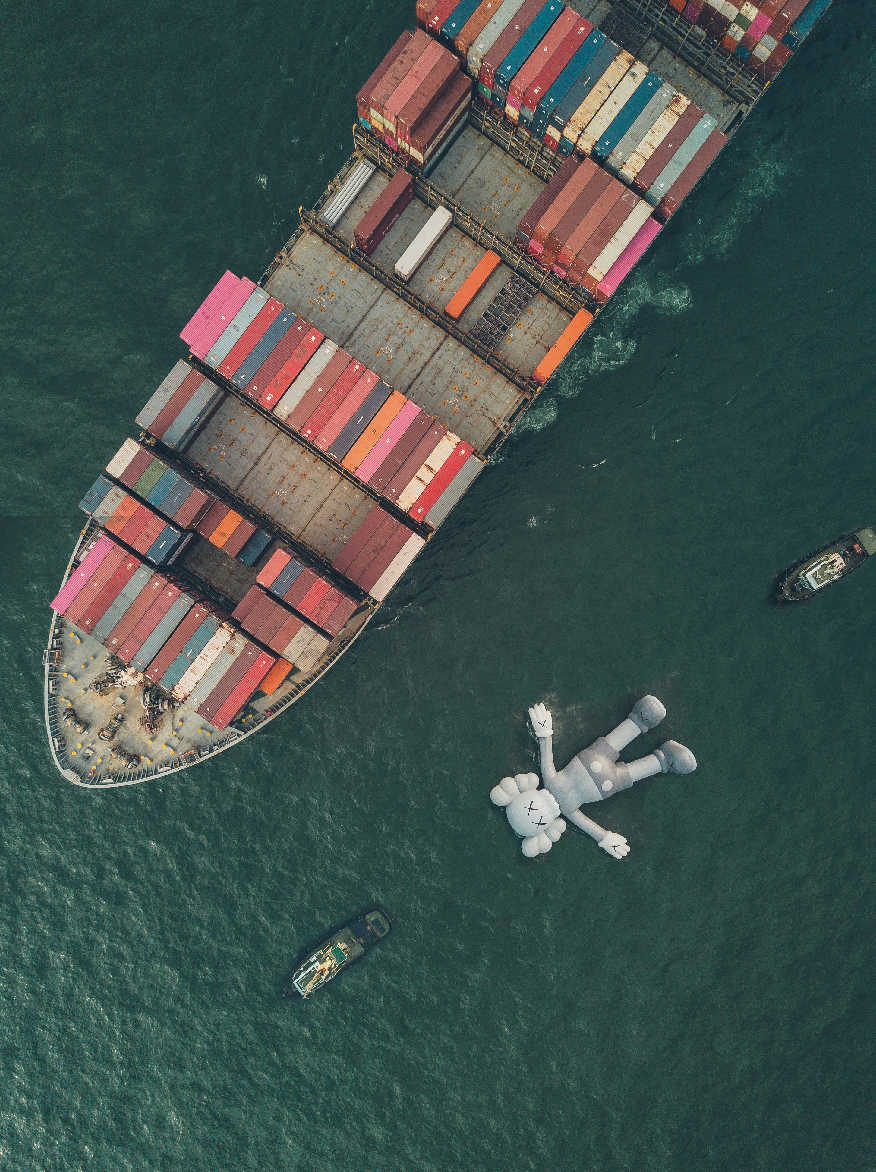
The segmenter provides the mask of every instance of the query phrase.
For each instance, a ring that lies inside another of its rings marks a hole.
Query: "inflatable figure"
[[[689,774],[697,768],[696,758],[689,749],[675,741],[667,741],[648,755],[630,763],[619,762],[619,753],[639,735],[654,728],[666,716],[666,709],[655,696],[646,695],[637,702],[627,718],[605,737],[600,737],[580,752],[560,771],[555,768],[552,750],[552,717],[543,703],[529,709],[530,722],[539,743],[541,772],[545,788],[539,788],[538,776],[532,773],[503,778],[492,790],[490,796],[493,803],[504,808],[511,827],[523,839],[522,852],[529,858],[546,853],[565,831],[567,820],[594,839],[600,847],[615,858],[622,859],[629,853],[629,844],[622,835],[604,829],[580,810],[581,806],[601,801],[643,779],[659,773]]]

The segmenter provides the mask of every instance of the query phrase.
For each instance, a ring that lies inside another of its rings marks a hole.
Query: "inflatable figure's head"
[[[508,821],[514,831],[523,839],[522,848],[523,854],[530,858],[548,852],[566,829],[566,824],[560,815],[560,808],[555,798],[548,790],[538,788],[539,782],[536,774],[524,774],[505,778],[491,790],[491,800],[497,805],[505,808]]]

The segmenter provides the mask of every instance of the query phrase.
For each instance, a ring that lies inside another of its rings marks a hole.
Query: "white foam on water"
[[[513,435],[518,436],[530,432],[539,432],[551,426],[556,420],[558,416],[558,406],[554,399],[540,399],[537,404],[528,410],[515,424],[512,430]]]
[[[701,217],[687,229],[685,264],[697,265],[708,259],[726,255],[745,227],[778,192],[789,169],[788,158],[780,153],[778,146],[774,146],[769,154],[761,155],[757,165],[743,171],[728,213],[724,216],[714,216],[704,223]]]

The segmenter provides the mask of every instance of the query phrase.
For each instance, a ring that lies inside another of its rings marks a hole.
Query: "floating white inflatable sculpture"
[[[697,768],[696,758],[689,749],[675,741],[667,741],[648,755],[630,763],[618,762],[619,753],[637,736],[655,727],[666,716],[666,709],[655,696],[646,695],[637,702],[627,718],[605,737],[600,737],[579,753],[560,772],[555,769],[552,750],[552,717],[544,704],[537,704],[528,710],[531,724],[539,743],[541,770],[545,788],[539,788],[538,776],[532,773],[503,778],[492,790],[490,796],[493,803],[504,808],[511,827],[523,839],[522,852],[529,858],[548,852],[566,829],[566,819],[595,840],[600,847],[615,858],[624,858],[629,852],[629,844],[622,835],[604,829],[580,811],[580,806],[604,800],[616,792],[630,787],[638,781],[659,773],[689,774]]]

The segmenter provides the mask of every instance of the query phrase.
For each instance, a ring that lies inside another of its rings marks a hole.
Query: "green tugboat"
[[[777,601],[788,602],[807,600],[825,588],[849,574],[876,552],[876,530],[871,527],[864,527],[834,541],[785,571],[777,581],[775,595]]]
[[[283,997],[298,995],[305,998],[336,977],[339,973],[364,956],[368,950],[387,935],[392,927],[389,918],[381,909],[372,909],[353,919],[335,931],[323,941],[296,966],[283,990]]]

